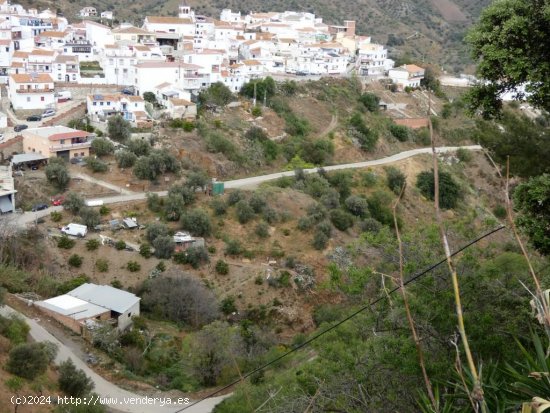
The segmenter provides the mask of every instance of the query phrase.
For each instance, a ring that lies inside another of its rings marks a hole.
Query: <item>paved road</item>
[[[33,339],[38,342],[49,341],[57,345],[59,350],[54,363],[58,364],[70,358],[78,368],[82,370],[91,378],[95,385],[94,392],[98,394],[101,398],[111,399],[111,403],[106,404],[112,409],[117,412],[132,413],[173,413],[185,406],[185,403],[176,407],[157,404],[150,404],[124,403],[124,400],[140,398],[143,400],[143,396],[131,392],[123,389],[109,382],[95,372],[83,361],[73,353],[73,351],[62,343],[34,320],[29,318],[7,306],[0,307],[0,314],[7,316],[16,314],[23,318],[30,327],[30,334]],[[229,395],[206,399],[200,403],[185,410],[185,413],[209,413],[213,410],[215,406]],[[118,404],[113,403],[114,398],[118,399]],[[157,397],[163,397],[160,393]]]
[[[327,171],[364,168],[374,166],[386,165],[401,161],[417,155],[426,154],[430,154],[432,150],[430,146],[427,148],[421,148],[405,151],[383,158],[361,162],[328,166],[323,168]],[[294,176],[294,171],[285,171],[276,173],[234,180],[229,181],[225,181],[225,189],[232,189],[239,188],[246,189],[253,189],[265,182],[287,176]],[[36,212],[26,212],[15,216],[9,215],[7,217],[16,217],[15,226],[24,228],[28,224],[33,222],[42,217],[46,217],[53,211],[61,211],[63,207],[50,207],[48,209]],[[132,193],[130,194],[109,196],[111,197],[97,198],[105,204],[110,204],[146,200],[146,193]],[[473,145],[469,146],[445,147],[436,147],[438,153],[454,152],[460,148],[476,151],[483,148],[478,145]],[[166,191],[154,192],[161,197],[166,197],[168,192]],[[316,173],[318,169],[314,168],[304,170],[305,173]]]

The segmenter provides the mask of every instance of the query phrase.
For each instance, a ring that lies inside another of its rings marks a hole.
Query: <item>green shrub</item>
[[[99,210],[99,212],[101,216],[105,216],[105,215],[109,214],[110,210],[106,205],[102,205]]]
[[[254,117],[258,117],[262,115],[262,110],[260,106],[254,106],[251,111],[251,113]]]
[[[191,247],[187,249],[187,250],[175,253],[173,257],[175,263],[180,264],[187,264],[191,265],[195,269],[208,262],[209,262],[208,250],[204,247]]]
[[[85,157],[86,165],[91,171],[95,173],[99,173],[106,172],[108,169],[108,165],[104,162],[97,158],[91,157],[87,157],[86,159]]]
[[[359,100],[364,106],[367,110],[371,112],[375,112],[378,111],[380,98],[376,95],[372,93],[363,93],[359,99]]]
[[[168,259],[172,256],[174,249],[174,245],[172,236],[167,235],[159,236],[153,240],[152,244],[154,248],[154,253],[155,257],[164,259]]]
[[[198,236],[209,236],[212,230],[212,226],[210,218],[207,213],[203,210],[197,208],[182,215],[181,220],[181,224],[183,229],[190,231],[193,235]]]
[[[362,232],[366,232],[377,233],[381,230],[383,226],[380,222],[373,218],[367,218],[367,219],[361,222],[360,225],[360,229]]]
[[[259,222],[261,223],[258,223],[255,229],[255,233],[258,237],[262,238],[266,238],[269,237],[269,226],[268,224],[264,222]]]
[[[396,194],[400,194],[403,188],[406,184],[406,178],[405,174],[398,169],[394,167],[386,167],[387,180],[387,184],[390,190]]]
[[[73,278],[63,283],[58,286],[58,294],[62,295],[80,286],[81,285],[90,281],[88,277],[85,275],[80,275],[78,276]]]
[[[138,158],[136,155],[128,150],[124,149],[125,150],[118,150],[115,154],[116,161],[119,168],[129,168],[133,167],[136,162]]]
[[[12,348],[9,353],[9,357],[5,367],[10,372],[18,376],[31,380],[45,372],[49,363],[49,358],[44,348],[44,343],[24,343]]]
[[[249,202],[245,200],[241,200],[235,205],[237,218],[240,224],[245,224],[251,220],[254,216],[254,210],[251,206]]]
[[[124,250],[126,248],[126,244],[124,240],[117,240],[114,245],[117,250]]]
[[[324,232],[317,230],[314,235],[312,243],[312,245],[316,250],[320,250],[320,251],[325,249],[328,242],[329,238]]]
[[[232,256],[236,256],[242,254],[243,250],[241,243],[237,240],[227,240],[226,243],[225,254]]]
[[[264,278],[260,275],[258,275],[255,279],[255,284],[257,285],[261,285],[263,284]]]
[[[66,394],[73,397],[82,397],[88,395],[94,387],[93,381],[86,374],[83,370],[77,369],[71,359],[67,359],[59,365],[59,375],[58,382],[60,390]]]
[[[241,190],[237,189],[229,193],[227,201],[229,206],[232,206],[236,204],[240,201],[245,199],[246,197],[245,193]]]
[[[345,231],[349,228],[353,226],[353,216],[346,212],[341,209],[335,209],[330,212],[330,217],[331,221],[335,227],[341,231]]]
[[[137,272],[141,270],[141,266],[138,262],[134,261],[129,261],[126,266],[127,270],[131,272]]]
[[[229,272],[229,265],[223,260],[219,260],[216,262],[215,269],[215,270],[218,274],[223,275],[227,275]]]
[[[70,249],[74,247],[76,241],[70,238],[66,235],[62,235],[62,236],[58,238],[57,243],[58,248],[66,249]]]
[[[391,211],[392,196],[386,192],[382,191],[376,191],[370,196],[367,201],[371,217],[383,224],[393,227],[394,223],[392,209]]]
[[[500,219],[502,219],[506,218],[507,214],[506,208],[505,207],[501,205],[497,205],[493,210],[494,216]]]
[[[228,296],[221,301],[220,306],[220,310],[223,314],[228,315],[236,312],[237,308],[235,304],[235,298],[232,296]]]
[[[463,148],[459,148],[456,152],[456,155],[460,162],[467,163],[471,162],[471,161],[473,158],[472,152],[468,150]]]
[[[89,251],[94,251],[98,249],[100,245],[100,241],[97,239],[89,239],[86,243],[86,249]]]
[[[406,126],[394,124],[392,123],[390,126],[390,132],[395,138],[401,142],[406,142],[409,138],[409,130]]]
[[[62,219],[62,213],[58,211],[54,211],[50,213],[50,217],[53,222],[60,222]]]
[[[344,202],[347,210],[354,215],[360,217],[364,217],[368,212],[368,205],[366,199],[356,195],[350,195]]]
[[[152,255],[151,247],[149,244],[145,243],[143,243],[142,245],[141,243],[139,250],[139,254],[145,258],[150,258]]]
[[[450,173],[443,171],[439,171],[439,197],[440,207],[444,209],[450,209],[455,208],[461,196],[460,187],[455,181]],[[435,195],[434,188],[435,187],[434,180],[434,175],[433,171],[424,171],[418,174],[416,186],[420,189],[421,193],[428,199],[433,200]]]
[[[110,154],[114,151],[114,145],[108,140],[104,138],[97,138],[93,140],[91,144],[91,148],[98,157],[101,157]]]
[[[100,258],[96,260],[95,266],[98,271],[103,273],[108,271],[109,267],[109,264],[107,260],[102,258]]]
[[[72,267],[78,268],[81,267],[83,261],[83,257],[80,256],[76,254],[72,254],[69,258],[68,260],[68,264]]]

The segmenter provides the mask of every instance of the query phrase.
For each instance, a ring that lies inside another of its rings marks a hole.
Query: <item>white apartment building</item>
[[[94,121],[103,121],[114,115],[120,115],[127,121],[135,123],[147,117],[145,109],[145,103],[142,97],[138,96],[131,96],[119,94],[110,95],[98,94],[88,95],[86,101],[88,114]]]
[[[361,45],[357,52],[357,54],[355,66],[357,74],[361,76],[383,76],[386,70],[387,50],[383,45],[369,43]]]
[[[53,107],[55,103],[54,90],[54,82],[49,74],[44,73],[39,75],[25,74],[11,74],[8,81],[8,97],[12,105],[15,110],[43,110],[49,107]]]
[[[208,72],[200,66],[179,61],[174,62],[158,61],[149,61],[136,64],[136,72],[133,86],[139,95],[143,96],[143,93],[154,90],[160,79],[173,84],[178,88],[191,93],[197,92],[202,88],[207,88],[210,84],[210,76]]]
[[[392,82],[397,85],[400,90],[402,90],[408,87],[413,88],[421,87],[420,86],[421,81],[424,77],[425,69],[413,64],[408,65],[404,65],[390,70],[388,75]]]

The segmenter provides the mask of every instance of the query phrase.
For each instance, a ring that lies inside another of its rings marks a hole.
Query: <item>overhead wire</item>
[[[207,399],[217,395],[253,375],[261,371],[305,347],[346,322],[385,299],[390,295],[398,291],[400,286],[395,287],[366,305],[360,308],[331,326],[320,332],[314,335],[300,344],[295,346],[286,352],[267,362],[217,390],[212,392],[200,399],[174,412],[179,413],[196,405]],[[497,232],[505,228],[505,226],[500,226],[474,239],[452,253],[451,257],[457,255],[475,244]],[[446,257],[441,260],[409,278],[402,285],[406,286],[416,281],[429,272],[446,262]]]

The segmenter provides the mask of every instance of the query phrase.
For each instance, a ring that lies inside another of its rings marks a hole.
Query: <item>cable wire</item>
[[[279,356],[269,361],[246,374],[230,383],[200,399],[174,412],[179,413],[208,399],[239,383],[254,374],[261,371],[301,349],[358,315],[368,309],[387,298],[387,296],[397,292],[401,286],[396,286],[385,294],[380,296],[368,304],[360,308],[335,324],[311,337],[302,343],[296,346]],[[490,231],[471,241],[456,251],[451,254],[451,257],[460,253],[480,241],[507,227],[500,226]],[[446,258],[443,259],[411,277],[404,282],[404,286],[414,282],[440,265],[446,262]]]

